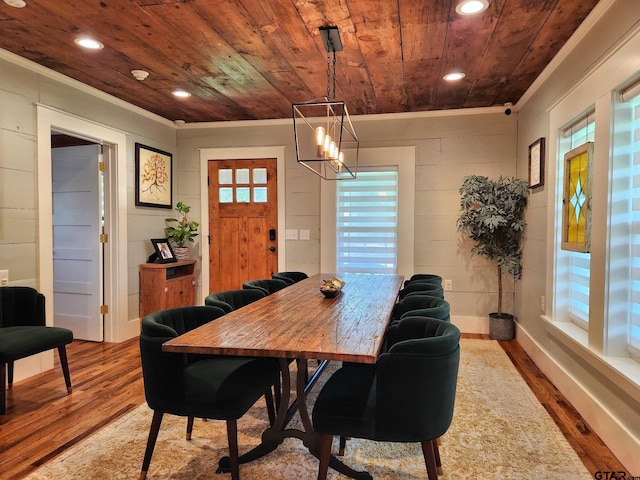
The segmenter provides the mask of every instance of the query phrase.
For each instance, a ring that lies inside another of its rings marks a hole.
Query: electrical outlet
[[[310,240],[310,230],[300,230],[300,240]]]
[[[445,291],[452,291],[453,289],[452,284],[452,280],[450,279],[445,279],[444,282]]]
[[[545,313],[546,307],[546,305],[545,296],[541,296],[540,299],[540,309],[542,313]]]
[[[0,270],[0,286],[8,286],[9,284],[9,271],[7,270]]]

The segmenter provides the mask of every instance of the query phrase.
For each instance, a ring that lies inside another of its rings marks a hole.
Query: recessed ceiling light
[[[100,42],[91,38],[87,37],[79,37],[74,40],[74,43],[84,48],[95,50],[99,50],[104,48],[104,45]]]
[[[191,96],[191,94],[190,93],[183,90],[177,89],[172,92],[173,95],[180,98],[187,98]]]
[[[3,2],[12,7],[18,8],[22,8],[26,7],[26,2],[23,0],[3,0],[5,1]]]
[[[455,81],[460,80],[465,77],[465,74],[461,72],[452,72],[443,76],[443,79],[447,81]]]
[[[472,15],[477,14],[487,9],[489,5],[488,0],[465,0],[456,5],[456,12],[461,15]]]

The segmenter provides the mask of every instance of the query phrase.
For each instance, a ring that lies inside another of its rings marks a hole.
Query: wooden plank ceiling
[[[454,11],[459,0],[26,0],[26,8],[13,8],[0,0],[0,47],[170,120],[200,122],[291,117],[291,104],[321,97],[327,90],[326,54],[318,28],[323,25],[338,25],[344,49],[337,54],[337,98],[346,100],[351,114],[372,114],[484,107],[516,103],[595,6],[599,0],[490,0],[489,8],[478,16],[461,16]],[[104,50],[86,52],[75,45],[73,40],[80,35],[90,35],[104,44]],[[455,83],[446,83],[441,76],[453,69],[463,70],[467,77]],[[175,99],[170,93],[178,87],[193,94],[187,99]],[[138,68],[151,73],[145,81],[137,81],[130,72]]]

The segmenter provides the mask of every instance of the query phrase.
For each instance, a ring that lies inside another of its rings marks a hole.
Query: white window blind
[[[398,192],[398,173],[396,168],[387,167],[383,169],[367,170],[358,170],[357,178],[338,181],[336,186],[337,198],[336,257],[337,273],[396,273],[397,268],[398,218],[397,206]]]
[[[630,319],[628,333],[628,344],[633,349],[632,354],[640,354],[640,94],[630,100],[632,111],[632,119],[630,127],[631,171],[632,178],[631,185],[631,258],[631,294]]]
[[[590,253],[584,253],[568,251],[569,281],[566,290],[568,296],[569,316],[572,322],[584,329],[588,329],[589,313],[589,298],[590,264],[591,257]],[[573,122],[564,131],[565,141],[561,142],[560,158],[564,158],[565,153],[585,143],[594,139],[595,117],[591,111]]]

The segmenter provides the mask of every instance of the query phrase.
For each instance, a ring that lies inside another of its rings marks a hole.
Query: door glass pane
[[[233,182],[233,170],[231,169],[221,169],[217,172],[219,173],[218,177],[218,183],[221,184],[232,184]]]
[[[237,169],[236,172],[236,183],[239,184],[249,184],[249,170],[248,168],[245,168],[241,169]]]
[[[263,203],[267,202],[267,187],[254,187],[253,190],[253,201],[257,203]]]
[[[256,184],[266,184],[267,182],[267,169],[265,168],[254,168],[253,171],[253,183]]]
[[[237,187],[236,190],[236,201],[238,202],[249,203],[250,201],[250,191],[249,187]]]
[[[219,202],[222,203],[232,203],[233,201],[233,188],[227,187],[223,187],[219,188]]]

